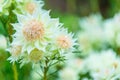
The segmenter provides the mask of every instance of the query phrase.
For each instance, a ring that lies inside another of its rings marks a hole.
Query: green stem
[[[44,80],[47,80],[47,69],[48,68],[44,67]]]
[[[49,63],[49,59],[46,58],[44,70],[44,73],[43,80],[47,80],[47,73],[49,68],[48,63]]]
[[[14,74],[14,80],[18,80],[18,74],[16,66],[16,64],[13,64],[12,67]]]

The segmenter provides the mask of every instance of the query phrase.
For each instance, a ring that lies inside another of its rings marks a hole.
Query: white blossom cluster
[[[84,56],[88,54],[93,51],[99,51],[104,49],[108,49],[109,47],[115,50],[115,49],[119,49],[120,45],[120,22],[119,24],[120,17],[120,13],[118,13],[112,18],[103,20],[101,15],[100,14],[92,15],[89,16],[84,18],[80,19],[80,25],[81,29],[78,34],[79,40],[80,45],[81,43],[81,48],[83,52],[82,55],[84,55]]]
[[[79,80],[79,72],[83,70],[84,64],[83,60],[78,58],[73,58],[69,60],[66,62],[66,64],[65,68],[62,69],[59,73],[59,79],[62,80]]]
[[[115,80],[120,79],[120,57],[118,57],[116,56],[114,51],[112,50],[105,50],[107,51],[102,51],[98,53],[94,52],[92,52],[89,56],[84,59],[76,58],[69,60],[66,64],[65,68],[64,68],[61,70],[59,75],[60,79],[61,80]],[[82,75],[79,74],[87,74],[85,73],[89,72],[89,74],[91,77],[91,79],[86,76],[84,78],[80,76]]]
[[[106,50],[108,51],[103,51],[99,53],[95,53],[91,54],[87,59],[86,57],[85,64],[86,67],[84,68],[89,71],[91,76],[92,76],[94,80],[115,80],[120,78],[120,74],[119,76],[120,72],[120,57],[118,57],[116,56],[114,51],[112,50]]]
[[[119,43],[120,37],[120,22],[119,24],[120,18],[120,13],[118,13],[112,18],[108,19],[104,21],[104,26],[106,35],[106,39],[109,44],[114,47],[118,47],[119,49],[120,45],[120,41]]]
[[[63,56],[67,53],[72,53],[73,49],[74,51],[74,47],[76,44],[76,39],[73,38],[74,35],[72,33],[68,33],[67,29],[63,28],[63,24],[59,22],[59,19],[57,18],[51,18],[49,14],[51,12],[46,10],[45,10],[41,7],[44,5],[43,1],[39,0],[16,0],[16,3],[17,5],[14,11],[12,11],[16,14],[18,22],[16,23],[12,23],[13,28],[15,31],[15,32],[12,36],[13,41],[12,42],[7,50],[11,53],[11,56],[7,59],[14,63],[16,61],[20,62],[21,64],[22,65],[23,65],[30,62],[35,63],[39,63],[39,61],[44,61],[44,60],[46,57],[49,58],[57,56]]]
[[[82,50],[82,52],[80,53],[78,53],[82,55],[82,58],[69,58],[72,60],[68,60],[68,61],[63,69],[60,71],[59,76],[60,80],[119,80],[120,78],[120,57],[119,55],[120,43],[119,39],[120,41],[120,13],[118,13],[112,18],[103,20],[101,15],[91,15],[87,17],[80,19],[80,25],[81,29],[78,34],[79,39],[80,47]],[[76,62],[77,59],[77,64]]]
[[[81,18],[79,22],[80,22],[80,24],[81,30],[78,32],[79,42],[81,46],[80,48],[81,48],[83,52],[82,55],[84,55],[84,56],[88,54],[88,53],[93,51],[94,48],[94,50],[97,49],[98,50],[99,49],[103,47],[104,47],[105,36],[103,35],[105,35],[103,31],[103,26],[102,22],[103,24],[102,17],[100,14],[95,14],[97,15],[91,15],[87,17],[83,18]]]

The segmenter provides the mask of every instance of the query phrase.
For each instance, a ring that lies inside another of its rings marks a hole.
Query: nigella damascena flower
[[[21,44],[22,46],[22,52],[28,51],[27,52],[29,55],[31,51],[35,49],[35,48],[44,52],[45,52],[46,47],[48,43],[50,43],[54,40],[54,36],[57,31],[57,28],[55,27],[59,27],[60,24],[58,19],[51,19],[49,15],[49,11],[45,11],[41,12],[36,12],[35,14],[31,14],[23,15],[17,14],[18,19],[18,23],[17,23],[12,24],[13,26],[16,31],[14,35],[13,36],[13,43],[16,44]]]
[[[11,2],[11,0],[0,0],[0,13],[8,14],[8,12],[6,8],[8,8],[10,6]]]
[[[44,4],[42,0],[17,0],[17,4],[20,5],[16,7],[23,13],[28,13],[32,14],[36,11],[41,9]],[[17,12],[19,12],[18,10]]]

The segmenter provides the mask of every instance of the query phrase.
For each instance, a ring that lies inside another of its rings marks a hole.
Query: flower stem
[[[49,68],[48,64],[49,62],[50,61],[46,58],[44,70],[44,73],[43,80],[47,80],[47,73]]]
[[[14,74],[14,80],[18,80],[18,76],[17,69],[15,64],[12,65],[12,66]]]
[[[44,80],[47,80],[47,70],[45,66],[44,69]]]

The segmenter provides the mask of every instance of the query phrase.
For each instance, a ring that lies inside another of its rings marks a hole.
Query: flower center
[[[70,48],[72,44],[71,45],[71,41],[67,36],[61,35],[63,36],[59,36],[57,39],[57,42],[60,47],[63,48]]]
[[[18,45],[15,45],[11,47],[11,55],[14,57],[20,56],[19,55],[21,52],[22,47]]]
[[[32,51],[31,52],[29,56],[30,60],[34,62],[38,62],[42,57],[43,56],[43,52],[37,49],[35,49]]]
[[[26,24],[23,29],[23,33],[26,40],[31,41],[33,41],[37,39],[42,39],[43,35],[44,35],[44,31],[43,24],[35,20],[32,20]]]
[[[31,2],[28,2],[25,7],[27,11],[31,14],[33,13],[36,7],[36,4]]]
[[[117,68],[118,67],[118,63],[116,62],[113,63],[114,68]]]

